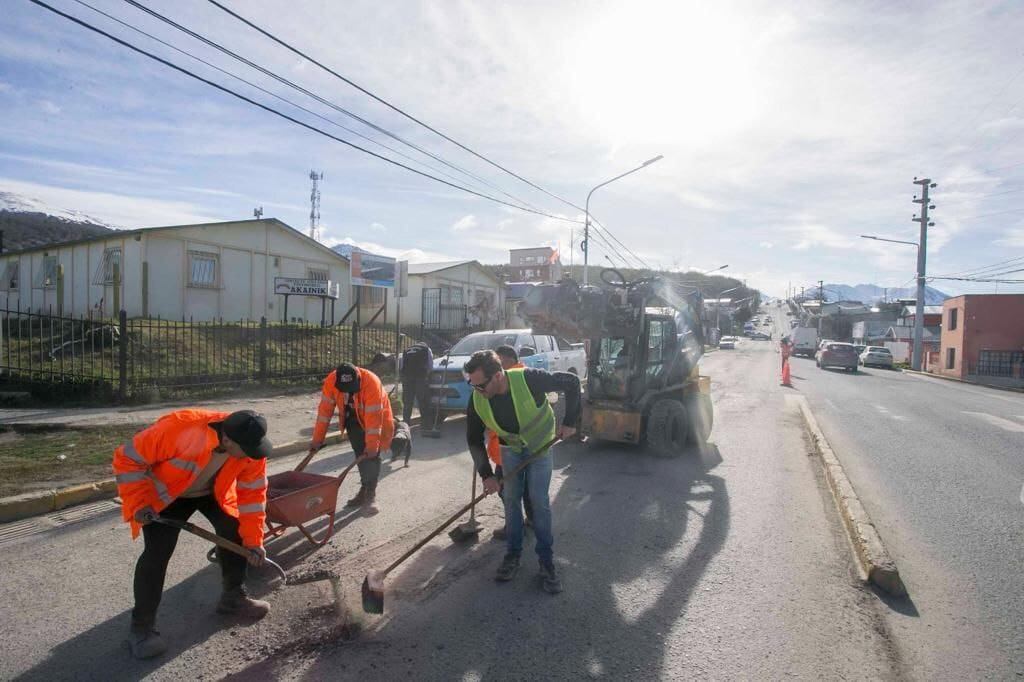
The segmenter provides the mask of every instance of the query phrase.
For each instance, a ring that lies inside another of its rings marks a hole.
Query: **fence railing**
[[[968,372],[973,375],[999,377],[1024,378],[1024,351],[999,351],[981,350],[977,362],[969,365]]]
[[[344,360],[367,366],[378,352],[397,353],[415,341],[392,326],[373,327],[270,323],[266,319],[230,321],[221,320],[205,321],[153,319],[128,319],[123,310],[117,320],[62,316],[0,309],[0,384],[25,387],[36,393],[124,400],[149,387],[185,390],[194,387],[235,386],[250,383],[317,379]]]

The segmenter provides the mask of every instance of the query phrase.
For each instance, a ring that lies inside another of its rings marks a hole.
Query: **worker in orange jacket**
[[[258,619],[268,614],[269,603],[248,597],[244,587],[247,563],[257,566],[267,557],[263,545],[267,484],[265,459],[273,448],[266,436],[267,424],[265,418],[249,410],[231,413],[185,408],[168,414],[114,450],[113,469],[122,503],[123,519],[130,524],[133,538],[142,533],[145,546],[136,566],[129,647],[135,658],[151,658],[165,652],[166,645],[154,626],[162,594],[167,566],[177,542],[179,529],[154,522],[158,516],[185,522],[197,509],[210,521],[218,534],[251,550],[249,559],[217,548],[222,574],[223,591],[216,612]]]
[[[361,458],[358,464],[361,486],[357,495],[347,502],[347,507],[357,507],[374,503],[376,486],[379,479],[381,466],[380,453],[390,447],[394,434],[394,420],[390,401],[380,379],[371,371],[344,362],[325,377],[310,449],[311,454],[322,448],[333,414],[339,413],[339,429],[347,433],[356,458]]]
[[[500,480],[502,476],[501,443],[498,434],[488,430],[486,446],[488,456],[495,468],[495,476]],[[516,349],[509,345],[503,345],[494,349],[504,370],[525,368],[525,365],[520,361]],[[532,526],[532,510],[527,491],[525,478],[524,485],[523,503],[526,527]],[[505,540],[505,527],[493,531],[493,537],[500,540]],[[500,496],[502,491],[498,491]]]

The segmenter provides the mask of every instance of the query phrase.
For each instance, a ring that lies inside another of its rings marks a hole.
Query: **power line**
[[[371,98],[487,163],[551,197],[571,207],[581,211],[585,209],[553,193],[470,148],[360,85],[317,60],[263,28],[228,8],[216,0],[207,1],[284,48],[314,64],[325,71]],[[649,270],[653,269],[614,236],[609,229],[601,225],[608,235],[640,263]],[[125,0],[136,5],[135,0]],[[592,222],[598,222],[592,218]]]
[[[987,283],[1024,283],[1024,279],[985,279],[958,277],[929,277],[928,280],[945,280],[970,282]]]
[[[471,178],[530,208],[539,211],[540,209],[526,201],[507,192],[483,178],[451,162],[344,108],[279,75],[232,51],[220,44],[157,12],[135,0],[124,0],[125,2],[157,19],[250,67],[264,74],[369,127]]]
[[[461,143],[358,84],[259,26],[228,8],[216,0],[207,0],[212,4],[231,16],[288,50],[314,64],[330,74],[378,102],[430,131],[467,152],[530,186],[567,205],[581,211],[584,209],[536,184]]]
[[[947,273],[948,276],[971,276],[983,274],[987,271],[997,269],[1001,267],[1005,267],[1024,260],[1024,256],[1021,256],[997,262],[992,264],[950,273]]]
[[[334,121],[321,114],[252,82],[157,37],[96,7],[82,0],[74,0],[79,4],[129,29],[219,72],[326,122],[347,132],[393,153],[400,157],[428,168],[441,175],[458,182],[464,182],[445,171],[348,127]]]
[[[517,209],[551,218],[573,222],[580,222],[511,203],[440,178],[414,168],[367,149],[293,117],[269,106],[256,101],[229,88],[212,81],[132,44],[82,20],[59,10],[40,0],[29,0],[30,2],[132,50],[194,79],[288,121],[381,160],[442,184],[478,197]]]

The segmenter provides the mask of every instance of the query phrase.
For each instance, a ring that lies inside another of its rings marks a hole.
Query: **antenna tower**
[[[313,239],[319,241],[320,237],[320,231],[319,227],[320,217],[320,196],[319,183],[324,177],[322,172],[318,173],[311,169],[309,177],[312,181],[312,185],[310,198],[311,206],[309,236]]]

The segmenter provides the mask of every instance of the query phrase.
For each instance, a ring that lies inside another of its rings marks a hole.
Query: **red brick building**
[[[1003,383],[1024,383],[1024,294],[986,294],[982,295],[964,295],[946,300],[943,305],[940,348],[937,366],[928,368],[938,373],[964,380]]]

